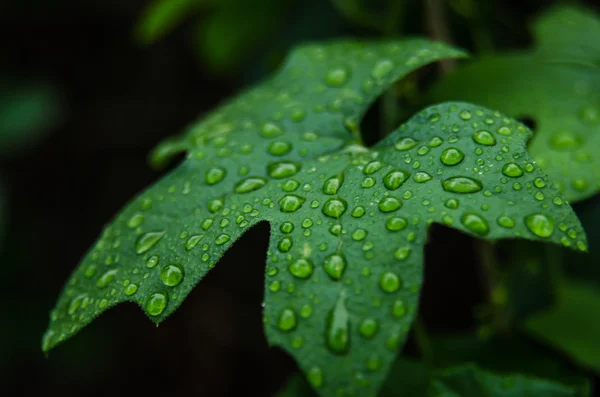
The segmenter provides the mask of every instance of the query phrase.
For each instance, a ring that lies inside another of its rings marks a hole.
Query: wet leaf
[[[582,251],[586,250],[585,236],[575,215],[524,149],[530,130],[497,112],[464,103],[446,103],[424,109],[371,149],[360,144],[359,122],[371,102],[395,81],[420,66],[444,57],[456,57],[462,54],[443,45],[417,40],[384,42],[339,42],[305,46],[294,51],[279,73],[261,85],[238,96],[195,124],[181,137],[170,139],[155,151],[154,162],[163,165],[178,151],[187,151],[187,158],[173,171],[133,200],[109,225],[70,278],[52,315],[42,346],[46,351],[71,336],[102,312],[123,301],[136,301],[156,323],[166,319],[238,238],[259,221],[268,221],[272,230],[266,268],[264,326],[269,343],[287,350],[297,361],[310,383],[322,395],[375,395],[409,330],[416,312],[422,280],[423,249],[429,224],[438,222],[477,237],[492,239],[518,237],[562,244]]]
[[[589,10],[562,7],[552,9],[535,22],[534,29],[537,44],[532,50],[485,56],[468,63],[434,86],[431,96],[437,100],[465,100],[498,109],[512,116],[535,122],[535,133],[528,150],[542,169],[548,173],[569,201],[581,200],[597,193],[600,187],[600,157],[596,156],[594,150],[600,146],[600,47],[597,39],[600,35],[600,19]]]

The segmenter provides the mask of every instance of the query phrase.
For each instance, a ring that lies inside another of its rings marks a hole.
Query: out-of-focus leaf
[[[580,397],[589,396],[589,386],[571,386],[545,379],[537,378],[516,373],[512,374],[498,374],[483,370],[473,365],[466,365],[451,368],[438,372],[432,380],[427,395],[429,397],[520,397],[526,396],[553,397]]]
[[[283,22],[283,17],[287,8],[291,2],[287,0],[265,0],[245,1],[241,2],[228,0],[211,15],[198,25],[197,39],[199,55],[208,67],[216,74],[224,74],[241,65],[242,61],[249,57],[260,43],[265,41],[270,34],[276,34],[279,27]]]
[[[151,43],[162,37],[172,30],[176,25],[180,23],[187,17],[199,10],[213,6],[223,0],[154,0],[145,8],[136,25],[135,30],[135,34],[138,41],[145,44]]]
[[[56,88],[46,83],[11,83],[5,82],[0,84],[0,154],[9,153],[22,149],[36,142],[43,134],[56,125],[60,119],[62,107],[60,94]]]
[[[564,261],[565,265],[562,270],[568,276],[594,283],[600,289],[600,194],[588,199],[575,205],[574,209],[582,223],[588,237],[589,245],[590,249],[588,254],[578,254],[570,252],[564,252]]]
[[[526,321],[524,325],[529,332],[567,354],[575,361],[600,373],[600,292],[598,288],[582,282],[564,279],[560,279],[558,287],[558,297],[556,306],[533,316]]]
[[[597,193],[600,188],[600,156],[595,152],[600,145],[600,42],[600,23],[598,17],[588,10],[573,8],[554,8],[544,15],[533,25],[538,44],[533,50],[521,52],[483,57],[467,64],[435,85],[431,93],[434,100],[466,100],[501,110],[514,117],[532,118],[536,125],[536,132],[529,146],[529,151],[542,169],[548,173],[569,201],[581,200]]]

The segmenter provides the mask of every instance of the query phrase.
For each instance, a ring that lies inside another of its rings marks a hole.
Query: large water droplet
[[[312,262],[308,259],[304,258],[299,258],[293,262],[289,265],[289,269],[290,273],[295,276],[302,279],[307,279],[312,275],[313,271],[313,266]]]
[[[460,150],[456,148],[452,147],[444,150],[441,155],[440,159],[442,163],[449,166],[453,166],[459,164],[464,158],[464,153]]]
[[[205,178],[205,182],[210,185],[213,185],[221,181],[225,178],[226,174],[226,170],[224,168],[220,167],[212,167],[206,171]]]
[[[347,210],[347,205],[346,201],[340,198],[331,198],[327,200],[323,206],[322,211],[324,215],[337,219],[341,217],[341,215]]]
[[[344,354],[348,352],[350,344],[349,321],[349,314],[345,305],[345,298],[343,292],[338,298],[334,308],[329,314],[326,329],[326,340],[328,348],[335,354]]]
[[[162,292],[157,292],[152,294],[148,297],[146,301],[145,308],[147,313],[152,316],[157,316],[164,312],[168,302],[168,298],[166,294]]]
[[[461,216],[461,222],[467,229],[476,234],[482,236],[486,236],[489,232],[489,226],[487,221],[483,218],[475,214],[471,213],[466,213]]]
[[[482,186],[481,182],[471,178],[467,177],[459,176],[455,176],[447,179],[442,182],[443,189],[450,192],[464,194],[469,193],[473,193],[482,190]]]
[[[270,176],[277,179],[286,178],[294,175],[300,171],[300,165],[296,163],[287,161],[283,161],[279,162],[268,163],[267,170]]]
[[[179,285],[182,281],[184,277],[184,271],[179,265],[175,264],[169,264],[164,267],[161,271],[160,276],[161,280],[166,286],[173,287]]]
[[[241,194],[250,192],[255,191],[263,187],[267,182],[266,178],[258,177],[249,177],[237,182],[234,189],[235,193]]]
[[[280,210],[283,212],[294,212],[300,208],[305,201],[304,198],[297,195],[290,194],[283,197],[280,201]]]
[[[142,254],[146,252],[156,245],[160,239],[165,235],[165,231],[152,231],[154,232],[149,232],[139,236],[136,240],[135,247],[137,254]]]
[[[340,280],[346,268],[346,261],[344,257],[340,254],[332,254],[325,259],[324,268],[327,274],[334,280]]]
[[[297,323],[296,316],[295,312],[290,308],[284,308],[281,313],[278,322],[278,328],[283,331],[286,332],[292,331],[296,327]]]
[[[554,222],[552,218],[546,215],[537,213],[539,214],[532,214],[525,217],[525,223],[531,232],[537,236],[545,238],[549,237],[553,234],[554,228]]]
[[[502,169],[502,173],[506,176],[515,178],[521,176],[525,173],[524,172],[523,168],[517,164],[512,162],[505,164]]]
[[[492,146],[496,144],[496,140],[493,134],[488,131],[484,130],[480,130],[480,131],[475,132],[472,137],[475,142],[482,145],[487,146]]]
[[[408,172],[401,170],[392,170],[383,178],[383,182],[386,187],[390,190],[396,190],[408,179],[410,175]]]
[[[333,195],[337,194],[338,191],[342,184],[344,180],[344,178],[343,173],[339,175],[333,176],[328,179],[327,179],[323,185],[323,192],[328,195]]]
[[[379,202],[378,207],[380,211],[386,213],[395,211],[402,207],[402,203],[401,201],[394,197],[387,197],[385,198]]]

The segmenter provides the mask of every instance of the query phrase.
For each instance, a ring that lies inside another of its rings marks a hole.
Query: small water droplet
[[[205,182],[210,185],[212,185],[216,184],[224,179],[226,175],[226,171],[224,168],[220,167],[212,167],[206,171],[205,178]]]
[[[149,232],[139,236],[136,240],[135,247],[137,254],[142,254],[146,252],[156,245],[160,239],[164,236],[165,232],[163,231],[152,231],[154,232]]]
[[[401,279],[396,273],[392,272],[384,272],[381,277],[379,284],[382,290],[390,293],[395,292],[399,290],[401,286]]]
[[[226,234],[219,234],[215,239],[215,244],[220,245],[222,245],[226,243],[230,240],[230,236]]]
[[[142,224],[144,220],[144,216],[143,215],[139,213],[134,213],[127,223],[128,227],[133,229],[138,227]]]
[[[372,318],[365,318],[361,323],[359,326],[359,334],[363,337],[367,339],[371,339],[372,338],[376,335],[378,328],[378,324],[376,320]]]
[[[377,62],[371,71],[371,74],[373,78],[377,79],[381,79],[385,77],[392,71],[394,67],[394,63],[391,60],[387,59],[382,59]]]
[[[326,74],[324,79],[326,84],[332,87],[339,87],[344,85],[348,79],[350,75],[350,71],[347,67],[341,66],[340,67],[336,67],[329,70]]]
[[[302,205],[305,201],[305,199],[297,195],[291,194],[283,197],[280,201],[280,210],[283,212],[294,212],[298,210]]]
[[[263,137],[268,138],[272,138],[280,135],[283,134],[283,130],[276,124],[272,122],[265,122],[261,127],[261,128],[260,132]]]
[[[274,141],[269,144],[268,150],[270,154],[277,156],[282,156],[289,153],[292,149],[292,144],[286,141]]]
[[[395,300],[392,306],[392,312],[393,316],[399,318],[403,317],[406,313],[406,307],[404,301],[400,300]]]
[[[329,314],[326,329],[326,339],[328,348],[335,354],[344,354],[348,352],[350,344],[349,321],[349,314],[346,308],[344,294],[342,293],[338,298],[333,310]]]
[[[204,236],[205,235],[193,235],[186,241],[185,245],[185,249],[188,251],[189,251],[196,247],[199,242],[201,241]]]
[[[397,217],[391,217],[393,218],[389,218],[386,222],[386,228],[391,231],[398,231],[403,230],[407,227],[408,223],[406,219],[405,218]]]
[[[248,193],[259,189],[263,187],[267,182],[266,178],[258,177],[249,177],[237,182],[234,188],[234,192],[240,194]]]
[[[522,167],[515,163],[511,162],[506,164],[505,164],[502,169],[502,173],[506,176],[514,178],[522,176],[524,173],[524,171]]]
[[[288,234],[292,232],[294,229],[294,225],[290,222],[285,222],[280,226],[280,230],[284,233]]]
[[[146,266],[148,268],[152,268],[156,266],[157,265],[159,261],[159,257],[155,255],[147,259]]]
[[[269,163],[267,167],[267,171],[271,177],[278,179],[285,178],[292,176],[298,173],[300,169],[300,165],[294,162],[284,161],[276,162]]]
[[[312,367],[307,371],[306,375],[309,382],[313,387],[318,388],[322,387],[323,383],[323,374],[322,370],[318,367]]]
[[[323,185],[323,193],[327,194],[328,195],[333,195],[337,194],[338,191],[342,184],[344,180],[344,178],[343,173],[339,175],[333,176],[326,180],[324,184]]]
[[[124,292],[126,296],[131,296],[137,292],[138,288],[138,286],[137,285],[132,283],[126,286]]]
[[[413,179],[418,183],[424,183],[432,179],[432,176],[429,174],[425,172],[416,172],[418,173],[414,174]]]
[[[378,207],[380,211],[386,213],[395,211],[401,208],[402,206],[402,202],[396,198],[394,197],[387,197],[385,198],[379,202]]]
[[[294,311],[290,308],[284,308],[281,313],[278,322],[278,328],[283,331],[287,332],[291,331],[296,328],[297,322],[296,315]]]
[[[366,175],[370,175],[376,172],[382,168],[383,166],[381,162],[375,160],[370,162],[364,167],[363,172]]]
[[[403,260],[407,259],[411,252],[412,251],[411,247],[405,246],[406,247],[401,247],[397,249],[394,253],[394,257],[399,260]]]
[[[400,151],[405,151],[411,149],[417,145],[418,143],[419,142],[410,137],[401,137],[396,141],[395,148]]]
[[[387,189],[392,190],[397,190],[401,186],[402,186],[409,177],[411,173],[401,170],[392,170],[383,178],[383,182]]]
[[[105,272],[105,273],[101,275],[96,284],[98,288],[102,289],[107,287],[109,283],[113,280],[115,276],[118,271],[117,269],[112,269]]]
[[[502,227],[505,228],[513,228],[515,225],[515,220],[507,216],[501,216],[497,218],[497,224]]]

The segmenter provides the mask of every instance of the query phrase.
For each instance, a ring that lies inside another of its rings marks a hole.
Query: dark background
[[[0,174],[7,196],[4,239],[1,247],[2,269],[0,296],[0,386],[2,395],[130,395],[137,392],[153,395],[269,395],[279,388],[296,364],[278,349],[269,349],[262,331],[261,311],[263,270],[269,226],[262,225],[244,237],[189,297],[175,315],[156,329],[137,307],[127,304],[108,312],[81,333],[45,357],[40,348],[40,339],[63,283],[102,228],[128,199],[162,175],[147,165],[147,154],[161,140],[182,130],[184,126],[228,97],[274,70],[289,48],[300,41],[345,36],[379,36],[377,32],[357,26],[340,16],[326,0],[293,1],[272,28],[275,33],[257,40],[241,60],[231,67],[214,70],[195,49],[194,28],[210,16],[203,11],[177,25],[173,31],[150,45],[141,46],[131,33],[147,1],[134,0],[74,1],[0,0],[0,73],[4,79],[53,84],[61,114],[36,142],[4,152],[0,158]],[[427,253],[427,273],[422,305],[427,326],[440,331],[468,330],[474,326],[472,307],[483,299],[470,237],[438,227],[432,232]],[[552,1],[494,1],[486,20],[491,30],[498,31],[496,48],[527,46],[531,42],[525,23]],[[402,29],[410,34],[427,34],[420,1],[412,1]],[[455,42],[464,49],[474,47],[460,18],[449,16]],[[375,106],[364,126],[377,119]]]

